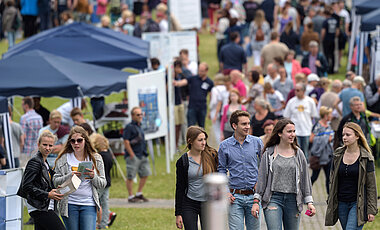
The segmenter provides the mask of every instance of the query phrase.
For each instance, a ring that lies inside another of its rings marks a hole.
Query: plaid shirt
[[[20,124],[26,136],[25,141],[23,152],[29,156],[35,151],[37,150],[37,142],[39,130],[43,127],[43,121],[41,116],[34,111],[36,110],[31,110],[27,112],[20,118]]]

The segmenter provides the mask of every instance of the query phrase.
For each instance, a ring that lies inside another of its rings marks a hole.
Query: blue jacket
[[[38,14],[38,0],[21,0],[21,13],[22,15],[26,15],[37,16]]]

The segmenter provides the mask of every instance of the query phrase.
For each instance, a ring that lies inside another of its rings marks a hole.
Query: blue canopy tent
[[[37,50],[32,50],[4,60],[0,60],[0,71],[3,77],[0,87],[0,96],[4,97],[19,96],[34,96],[51,97],[55,96],[67,98],[71,98],[87,96],[89,97],[106,95],[126,89],[127,79],[132,74],[109,68],[74,61]],[[6,98],[0,98],[0,114],[3,118],[5,142],[9,144],[6,147],[10,163],[11,169],[14,165],[10,141],[10,136],[8,108]]]
[[[363,16],[362,18],[361,31],[367,31],[365,32],[376,30],[376,26],[379,25],[380,25],[380,5],[379,8],[368,13],[364,15]]]
[[[68,25],[62,26],[45,31],[29,38],[11,48],[8,52],[3,55],[4,60],[27,51],[38,49],[46,52],[73,60],[117,69],[121,69],[129,67],[141,70],[146,69],[148,65],[147,61],[149,57],[149,43],[138,38],[120,33],[109,29],[101,28],[82,23],[73,23]]]
[[[353,21],[351,38],[349,46],[349,54],[348,59],[347,70],[351,69],[351,60],[353,55],[353,51],[356,38],[360,35],[359,50],[359,62],[364,59],[363,58],[364,52],[360,47],[364,47],[365,41],[365,37],[369,34],[361,33],[360,30],[360,26],[363,14],[366,14],[370,12],[379,8],[380,8],[380,1],[368,0],[356,0],[353,2],[352,17],[352,21]],[[362,64],[359,64],[359,68],[358,72],[361,76],[362,68]]]
[[[8,97],[17,95],[20,96],[35,96],[50,97],[57,96],[67,98],[73,98],[82,96],[86,96],[90,97],[106,95],[126,89],[126,80],[131,74],[113,69],[74,61],[37,50],[32,50],[10,58],[6,59],[0,61],[0,71],[4,77],[0,86],[0,96]]]

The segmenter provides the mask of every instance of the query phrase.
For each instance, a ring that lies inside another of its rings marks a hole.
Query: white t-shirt
[[[166,19],[162,19],[164,20],[161,20],[159,24],[160,30],[160,32],[167,32],[169,31],[169,27],[168,22]]]
[[[197,75],[198,73],[198,66],[196,62],[192,61],[191,60],[187,66],[187,68],[192,74],[193,75]]]
[[[310,96],[308,95],[312,92],[310,91],[313,91],[315,87],[309,84],[307,84],[306,87],[305,95]]]
[[[70,204],[80,205],[89,206],[95,206],[95,203],[93,197],[91,180],[87,179],[83,179],[79,187],[76,191],[69,195],[68,202]],[[67,162],[71,168],[72,166],[77,167],[81,161],[77,160],[74,154],[75,153],[68,153],[67,156]],[[85,161],[89,161],[88,157]]]
[[[284,102],[284,98],[282,94],[279,91],[275,90],[273,94],[266,94],[267,101],[269,102],[273,109],[278,109],[282,107],[282,103],[280,102]],[[283,108],[282,110],[276,111],[275,114],[277,116],[282,116],[283,114]]]
[[[70,100],[59,107],[56,109],[61,113],[62,117],[62,123],[65,124],[69,124],[70,128],[74,124],[70,116],[70,112],[71,112],[73,108],[72,103]]]
[[[228,91],[226,89],[225,85],[216,85],[218,86],[214,86],[211,91],[211,99],[209,105],[211,118],[213,118],[215,114],[217,105],[221,100],[222,104],[221,110],[223,109],[226,101],[224,100],[224,96],[227,92],[227,95],[228,95]],[[228,96],[227,96],[227,102],[228,100]]]
[[[275,81],[280,79],[280,75],[277,75],[275,79],[271,79],[273,78],[268,74],[267,74],[264,79],[264,83],[265,83],[269,82],[273,87],[273,84]]]
[[[295,131],[297,136],[310,136],[312,127],[312,118],[318,118],[318,115],[315,103],[310,97],[306,96],[301,100],[297,97],[292,97],[287,104],[284,111],[283,116],[288,118],[292,120],[295,124]]]

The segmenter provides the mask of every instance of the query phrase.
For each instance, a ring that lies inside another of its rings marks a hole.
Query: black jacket
[[[183,201],[187,193],[188,189],[188,172],[189,164],[188,155],[189,154],[185,153],[177,160],[176,165],[176,183],[175,204],[175,216],[182,215],[182,211]]]
[[[320,77],[327,76],[325,73],[327,72],[328,68],[328,63],[325,57],[322,53],[318,53],[317,58],[317,60],[319,60],[321,64],[321,67],[316,67],[317,71],[317,75]],[[303,57],[301,65],[303,67],[308,67],[309,69],[309,59],[310,53],[309,53]]]
[[[17,195],[26,199],[28,203],[39,210],[43,211],[47,211],[49,206],[50,200],[48,197],[48,193],[54,188],[51,178],[53,178],[54,171],[49,167],[49,172],[46,167],[41,153],[37,151],[37,154],[30,159],[27,164],[25,170]]]

